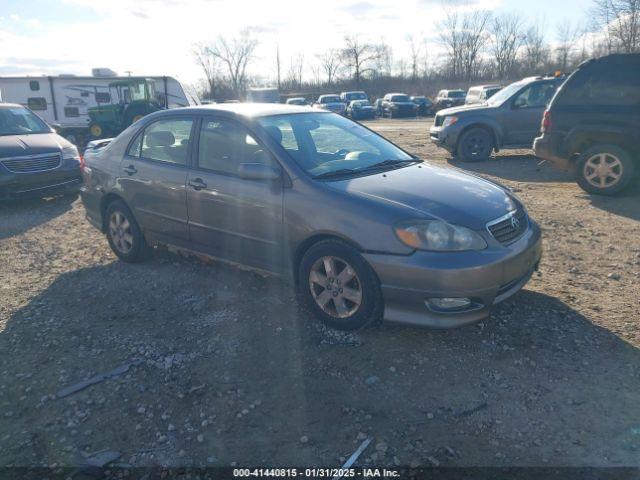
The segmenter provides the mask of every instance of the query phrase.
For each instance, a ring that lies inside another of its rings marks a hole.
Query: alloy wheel
[[[359,308],[362,303],[362,284],[354,268],[347,262],[340,258],[332,256],[324,256],[315,261],[310,271],[309,278],[309,285],[313,299],[316,303],[326,314],[339,319],[345,319],[353,315]]]
[[[129,220],[120,211],[116,211],[111,214],[109,225],[109,231],[114,245],[118,250],[121,253],[126,255],[133,249],[133,236]]]
[[[619,182],[622,177],[624,167],[620,159],[616,156],[610,153],[599,153],[588,158],[583,167],[583,176],[589,184],[599,189],[611,187]]]

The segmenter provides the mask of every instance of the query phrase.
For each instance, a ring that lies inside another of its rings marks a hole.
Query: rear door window
[[[159,161],[181,165],[187,165],[187,155],[193,121],[190,119],[173,119],[159,120],[146,127],[143,137],[141,151],[141,157],[146,159]]]
[[[560,105],[640,106],[640,64],[635,69],[628,65],[624,66],[596,65],[592,67],[576,72],[562,89],[556,102]]]

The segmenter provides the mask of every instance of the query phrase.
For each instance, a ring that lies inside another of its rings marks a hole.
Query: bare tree
[[[450,75],[454,78],[462,77],[466,80],[470,80],[478,75],[481,56],[482,51],[488,36],[488,25],[491,19],[491,12],[480,10],[461,12],[455,9],[450,9],[441,25],[441,41],[445,47],[449,58]]]
[[[491,43],[491,49],[495,61],[497,73],[499,79],[506,79],[510,75],[514,73],[519,51],[525,41],[525,35],[523,32],[523,23],[521,18],[514,14],[505,14],[500,16],[494,17],[491,23],[492,30]]]
[[[277,87],[279,91],[281,88],[281,65],[280,54],[279,43],[276,47],[276,65],[277,83]]]
[[[216,57],[212,55],[207,45],[202,43],[194,44],[192,51],[197,63],[201,68],[204,74],[207,87],[206,97],[211,99],[215,98],[215,89],[217,80],[216,79],[218,75],[218,62]]]
[[[228,40],[220,35],[213,45],[208,48],[209,52],[216,58],[220,60],[227,68],[230,83],[235,94],[239,97],[243,94],[247,80],[247,66],[253,60],[258,41],[251,36],[250,31],[246,29],[241,32],[239,36]]]
[[[411,76],[412,80],[416,80],[418,76],[418,72],[420,57],[420,45],[415,42],[413,35],[407,35],[407,41],[409,48]]]
[[[334,80],[339,68],[341,67],[340,55],[338,51],[334,49],[330,49],[318,57],[322,69],[327,77],[327,84],[331,85]]]
[[[374,45],[375,52],[375,56],[371,63],[372,63],[372,71],[375,77],[380,77],[388,75],[391,75],[393,63],[393,55],[391,47],[386,42],[384,38],[381,38],[379,42]]]
[[[556,48],[556,64],[559,69],[563,71],[567,70],[571,62],[573,53],[576,47],[576,43],[581,33],[579,27],[575,26],[570,22],[564,22],[559,25],[557,35],[558,42]]]
[[[542,69],[546,68],[549,62],[549,58],[550,54],[549,47],[545,41],[545,37],[540,26],[536,24],[532,26],[528,29],[524,39],[522,65],[527,73],[535,73]]]
[[[289,71],[288,74],[288,80],[291,86],[295,86],[300,87],[302,84],[302,76],[304,64],[304,54],[299,54],[291,58]]]
[[[603,30],[607,37],[610,51],[620,51],[626,53],[634,53],[640,51],[640,0],[594,0],[595,8],[595,20],[599,23],[599,27]]]
[[[377,50],[373,44],[361,42],[357,35],[345,36],[345,46],[342,50],[342,58],[345,65],[351,70],[356,86],[360,84],[363,74],[372,69],[369,67],[378,54]]]

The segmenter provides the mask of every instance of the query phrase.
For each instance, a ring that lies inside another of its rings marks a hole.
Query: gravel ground
[[[640,188],[616,199],[585,195],[567,176],[538,163],[529,151],[502,153],[485,164],[459,164],[428,143],[429,120],[377,120],[369,124],[410,151],[441,165],[447,163],[505,183],[516,191],[544,231],[545,252],[540,271],[521,293],[501,305],[486,322],[448,332],[383,325],[350,335],[325,329],[297,306],[293,292],[278,280],[213,262],[163,251],[146,264],[130,265],[117,261],[103,236],[87,223],[78,199],[61,198],[0,206],[0,466],[77,465],[102,450],[119,452],[118,462],[131,465],[300,465],[339,466],[368,435],[374,438],[359,464],[392,465],[507,466],[511,465],[632,466],[640,465]],[[55,396],[61,389],[126,364],[129,369],[63,398]]]

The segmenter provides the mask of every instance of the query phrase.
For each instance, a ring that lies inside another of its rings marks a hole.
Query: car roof
[[[408,96],[407,94],[399,92],[394,92],[386,94],[387,95],[393,96],[398,95]]]
[[[22,105],[13,103],[6,103],[0,102],[0,108],[27,108]]]
[[[318,113],[320,110],[305,106],[291,105],[271,103],[248,103],[210,104],[166,110],[161,111],[169,113],[173,112],[209,114],[214,114],[218,112],[234,114],[239,116],[248,117],[259,117],[283,114],[300,113],[310,113],[308,112]]]

